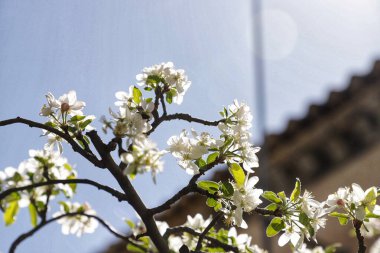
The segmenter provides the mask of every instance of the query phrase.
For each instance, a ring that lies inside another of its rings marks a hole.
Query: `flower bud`
[[[70,107],[68,103],[62,103],[61,106],[61,112],[65,112],[69,111]]]

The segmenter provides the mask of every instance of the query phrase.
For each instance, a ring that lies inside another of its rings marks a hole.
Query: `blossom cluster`
[[[156,180],[156,174],[163,171],[163,162],[161,158],[165,153],[165,151],[161,151],[157,148],[156,144],[144,135],[140,135],[132,141],[134,142],[130,147],[130,151],[122,153],[120,157],[121,161],[126,164],[125,173],[129,175],[133,176],[137,174],[142,174],[146,172],[151,172],[154,183]]]
[[[74,234],[78,237],[85,233],[93,233],[98,226],[98,221],[94,218],[86,215],[96,215],[96,213],[91,207],[88,203],[81,204],[77,202],[72,203],[70,202],[65,202],[61,201],[60,204],[60,211],[53,214],[53,217],[58,217],[62,216],[57,222],[62,225],[61,229],[63,234],[67,235],[70,234]]]
[[[378,194],[376,187],[371,187],[364,191],[359,184],[353,183],[351,189],[347,187],[343,188],[339,188],[336,193],[329,195],[327,200],[327,204],[333,208],[344,212],[340,213],[336,212],[331,215],[337,217],[338,217],[342,224],[346,224],[348,220],[356,219],[362,221],[366,218],[371,218],[374,213],[376,207],[376,211],[380,208],[376,205]],[[380,213],[376,214],[375,215],[379,215]]]
[[[196,163],[197,160],[202,158],[202,156],[208,153],[210,149],[214,149],[219,147],[222,144],[220,140],[214,140],[209,133],[203,132],[199,134],[194,130],[192,129],[190,138],[188,131],[184,130],[182,131],[179,136],[171,136],[167,142],[169,146],[168,150],[174,157],[178,159],[178,163],[188,174],[193,175],[199,173],[199,167]]]
[[[44,104],[40,112],[41,116],[47,117],[50,120],[44,124],[48,126],[64,132],[74,139],[84,148],[90,142],[88,138],[81,133],[84,131],[89,131],[95,129],[90,124],[96,117],[92,115],[85,116],[82,111],[86,104],[82,101],[77,101],[76,91],[72,90],[56,99],[53,94],[49,92],[46,96],[47,104]],[[60,153],[63,153],[62,142],[62,138],[55,134],[44,129],[42,134],[48,136],[48,141],[45,146],[45,149],[52,149],[56,146]]]
[[[281,247],[289,243],[297,250],[300,249],[304,242],[305,238],[309,240],[312,239],[317,242],[316,236],[319,229],[324,228],[326,220],[326,215],[330,213],[333,208],[326,206],[326,202],[320,202],[315,199],[309,191],[305,190],[302,196],[301,193],[301,184],[299,180],[297,180],[293,191],[290,197],[287,197],[284,192],[275,193],[273,192],[267,191],[261,196],[271,202],[271,204],[265,208],[276,212],[280,215],[272,219],[266,230],[267,236],[272,237],[281,231],[285,232],[279,237],[278,243]]]
[[[169,233],[170,227],[166,222],[156,221],[156,223],[160,232],[163,236],[168,238],[168,243],[169,247],[172,252],[180,252],[181,247],[186,246],[190,251],[195,249],[198,242],[199,236],[210,223],[212,219],[211,216],[205,220],[201,214],[197,214],[193,217],[188,215],[187,220],[182,226],[174,227],[175,231]],[[223,250],[220,245],[212,244],[215,242],[211,239],[217,240],[226,245],[235,247],[242,253],[268,253],[256,245],[251,243],[252,237],[247,234],[238,234],[236,228],[232,227],[228,230],[222,229],[218,230],[214,228],[208,231],[202,245],[202,252],[213,252],[217,249],[221,252],[230,252]],[[127,249],[133,251],[137,245],[150,251],[157,252],[157,251],[151,241],[143,237],[139,237],[139,240],[133,240],[133,244],[128,244]],[[131,227],[132,233],[135,237],[146,232],[145,225],[139,220],[136,224],[129,220],[127,224]]]
[[[37,183],[46,182],[50,180],[63,180],[76,178],[77,172],[71,167],[66,158],[62,157],[59,152],[50,150],[30,150],[29,153],[30,158],[20,163],[18,168],[8,167],[4,169],[4,172],[0,170],[0,190],[3,191],[9,189],[27,186]],[[16,212],[9,219],[5,219],[6,224],[10,224],[14,222],[15,217],[17,213],[18,208],[28,207],[35,212],[45,211],[48,199],[52,199],[61,192],[68,198],[72,197],[76,188],[76,184],[53,184],[16,192],[4,199],[1,203],[4,208],[6,213],[11,211]]]
[[[143,69],[141,74],[137,74],[136,78],[138,82],[137,85],[144,86],[147,90],[160,88],[162,92],[166,95],[166,100],[170,103],[172,102],[177,104],[181,104],[184,96],[191,83],[186,75],[184,69],[175,69],[173,62],[164,62]]]

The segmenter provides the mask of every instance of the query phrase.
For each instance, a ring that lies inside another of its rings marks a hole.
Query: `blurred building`
[[[342,91],[332,91],[324,104],[318,105],[311,105],[306,116],[298,120],[290,120],[285,131],[279,134],[271,134],[266,136],[262,151],[260,152],[262,164],[257,173],[260,177],[268,179],[264,189],[276,191],[285,190],[289,195],[297,177],[301,179],[303,189],[307,189],[315,195],[316,199],[321,201],[327,198],[328,194],[335,192],[340,186],[349,186],[354,182],[358,183],[364,188],[380,184],[380,61],[377,61],[368,75],[353,76],[346,89]],[[187,214],[193,215],[199,212],[208,216],[212,210],[205,205],[205,199],[198,195],[190,195],[180,201],[170,210],[160,218],[167,221],[171,226],[184,224]],[[329,219],[326,228],[318,233],[318,242],[323,245],[339,242],[343,245],[338,252],[357,252],[357,240],[349,235],[350,225],[341,227],[336,219]],[[254,241],[264,248],[268,248],[270,252],[290,252],[289,247],[279,248],[277,244],[277,237],[271,238],[268,242],[262,234],[265,226],[262,218],[253,214],[246,217],[250,231],[245,231],[252,235]],[[125,244],[121,243],[111,246],[107,253],[118,253],[125,252]],[[215,180],[228,177],[228,171],[221,171],[215,174]]]

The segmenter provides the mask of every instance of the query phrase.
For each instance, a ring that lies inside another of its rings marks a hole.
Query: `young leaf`
[[[235,181],[238,186],[239,187],[243,186],[245,181],[245,175],[244,171],[239,164],[235,163],[232,163],[230,166],[229,170]]]
[[[298,200],[301,190],[301,183],[299,179],[297,177],[294,189],[290,197],[290,199],[292,202],[296,202],[296,200]]]
[[[338,217],[338,222],[339,220],[340,225],[346,225],[348,222],[348,218]]]
[[[213,198],[207,198],[206,202],[207,206],[211,207],[215,207],[217,205],[218,201]]]
[[[145,253],[146,251],[134,245],[135,244],[128,243],[127,248],[128,252],[139,253]]]
[[[217,158],[219,156],[219,152],[215,152],[211,154],[207,157],[207,164],[213,163]]]
[[[265,191],[261,196],[266,199],[269,200],[269,201],[277,204],[281,204],[282,203],[281,199],[277,197],[277,196],[274,192],[270,191]]]
[[[18,201],[14,201],[9,203],[4,213],[4,217],[5,225],[8,226],[14,223],[16,219],[16,216],[18,212],[19,208]]]
[[[140,90],[136,87],[134,85],[133,90],[133,99],[136,104],[139,104],[141,101],[142,94]]]
[[[272,203],[265,207],[266,210],[273,211],[277,210],[278,206],[277,204],[273,203]]]
[[[33,227],[37,226],[37,221],[38,217],[37,219],[38,215],[37,217],[37,211],[34,205],[33,204],[29,204],[29,208],[30,220]]]
[[[225,197],[231,197],[233,195],[234,191],[234,189],[231,183],[227,182],[222,182],[220,186],[220,188],[222,192]]]
[[[87,125],[88,126],[92,121],[92,119],[88,119],[84,121],[79,124],[79,125],[81,129],[85,129]]]
[[[278,217],[276,217],[272,219],[266,230],[266,234],[268,237],[272,237],[279,233],[281,230],[285,228],[285,225],[282,219]]]
[[[344,213],[333,212],[328,215],[332,217],[345,218],[349,218],[349,215]]]
[[[213,194],[218,191],[219,188],[219,184],[213,181],[201,181],[197,183],[197,186],[202,189],[205,190],[206,190],[211,194]]]
[[[168,91],[166,94],[166,100],[170,105],[172,103],[173,95],[171,91]]]
[[[62,201],[61,201],[58,203],[62,206],[63,206],[65,213],[69,213],[70,212],[70,208],[66,202]]]

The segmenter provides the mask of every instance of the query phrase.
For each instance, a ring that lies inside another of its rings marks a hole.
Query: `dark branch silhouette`
[[[94,186],[100,190],[101,190],[105,191],[109,193],[120,201],[127,201],[128,199],[127,195],[112,188],[101,184],[97,182],[87,179],[68,179],[64,180],[51,180],[43,182],[36,183],[20,187],[11,188],[4,191],[0,193],[0,201],[12,193],[15,192],[26,190],[30,190],[38,187],[50,185],[63,184],[85,184]]]
[[[11,245],[10,250],[9,248],[9,253],[14,253],[16,249],[23,241],[32,236],[38,231],[47,225],[62,218],[66,217],[70,217],[79,215],[88,217],[89,218],[93,218],[95,219],[101,224],[111,233],[117,237],[128,242],[132,243],[134,243],[130,241],[130,237],[128,236],[123,235],[114,230],[115,229],[105,221],[99,217],[95,215],[91,215],[83,213],[84,212],[72,212],[74,213],[69,213],[63,214],[45,221],[40,222],[37,226],[25,233],[20,235]]]
[[[353,221],[353,225],[355,229],[356,239],[357,237],[358,243],[358,253],[365,253],[366,249],[366,247],[364,243],[364,238],[361,233],[360,229],[363,223],[362,221],[355,219]]]
[[[26,119],[20,117],[16,117],[16,118],[0,121],[0,126],[4,126],[19,123],[27,125],[33,128],[33,127],[43,129],[55,134],[67,141],[72,147],[74,151],[79,153],[94,165],[100,168],[104,168],[104,166],[101,161],[99,161],[95,155],[81,148],[81,147],[74,139],[73,140],[69,134],[62,132],[52,127],[36,122]]]

